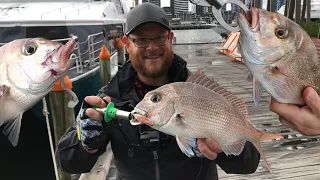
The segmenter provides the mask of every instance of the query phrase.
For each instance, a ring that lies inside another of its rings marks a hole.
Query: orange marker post
[[[108,84],[111,78],[111,74],[110,61],[111,56],[108,50],[105,45],[103,45],[100,52],[99,57],[100,61],[100,86],[102,87]]]
[[[117,50],[118,64],[118,65],[122,65],[121,66],[125,64],[125,57],[124,44],[122,42],[121,38],[119,38],[118,37],[116,46]]]
[[[56,146],[59,140],[70,126],[75,126],[75,119],[74,108],[72,108],[68,107],[68,102],[72,100],[72,96],[66,91],[63,89],[60,83],[59,79],[55,84],[55,85],[49,94],[50,108],[51,112],[50,113],[53,121],[54,131],[55,142]],[[62,171],[58,169],[59,179],[70,179],[71,175]],[[67,87],[68,88],[72,89],[73,87],[72,83],[69,77],[65,75],[64,80],[64,81]]]

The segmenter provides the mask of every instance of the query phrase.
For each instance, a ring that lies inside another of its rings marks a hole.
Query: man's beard
[[[143,75],[143,76],[155,79],[161,77],[166,74],[167,74],[168,70],[171,65],[174,55],[172,49],[171,51],[164,54],[164,61],[160,62],[154,66],[147,66],[140,61],[137,56],[132,55],[132,53],[129,54],[130,59],[133,67],[136,71]]]

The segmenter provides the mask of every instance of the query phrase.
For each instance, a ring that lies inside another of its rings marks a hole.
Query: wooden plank
[[[59,89],[60,85],[60,79],[55,85],[54,89],[51,92],[49,92],[50,108],[53,122],[54,130],[55,145],[57,145],[60,138],[61,138],[68,128],[75,125],[75,121],[74,108],[69,108],[68,106],[68,102],[72,100],[72,96],[67,91],[63,90],[57,90]],[[57,167],[58,175],[60,180],[71,180],[71,174],[62,171],[58,168]],[[63,79],[67,82],[68,76]]]
[[[90,172],[81,174],[79,180],[106,180],[108,176],[109,171],[113,157],[113,151],[112,153],[110,142],[107,147],[107,149],[98,159],[96,163]]]

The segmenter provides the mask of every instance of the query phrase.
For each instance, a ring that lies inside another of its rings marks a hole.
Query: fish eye
[[[150,98],[150,99],[153,103],[157,103],[160,102],[160,95],[158,94],[153,94]]]
[[[37,49],[37,48],[36,44],[27,44],[24,48],[23,52],[24,52],[25,55],[31,55],[35,53]]]
[[[280,27],[280,28],[275,29],[275,34],[278,38],[283,39],[287,36],[287,30],[284,28]]]

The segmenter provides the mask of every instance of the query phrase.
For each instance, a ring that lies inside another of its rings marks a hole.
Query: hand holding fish
[[[97,152],[98,149],[104,146],[105,146],[106,139],[106,135],[104,131],[103,130],[102,122],[103,118],[102,115],[92,108],[91,107],[93,106],[101,108],[107,106],[107,102],[111,101],[110,97],[107,96],[102,99],[100,97],[96,96],[88,96],[86,97],[85,97],[84,101],[76,119],[77,123],[78,134],[78,138],[81,142],[85,150],[92,154]]]
[[[198,147],[197,147],[202,155],[211,160],[215,160],[217,158],[218,154],[219,153],[223,152],[218,143],[214,141],[211,139],[202,138],[198,138],[196,141]],[[146,118],[142,117],[138,115],[135,115],[133,120],[130,122],[136,121],[137,124],[145,124],[151,126],[152,126],[152,122]]]
[[[303,94],[303,98],[307,106],[300,107],[290,104],[279,103],[279,102],[272,98],[270,106],[270,110],[280,115],[279,119],[282,124],[288,127],[296,130],[303,134],[308,135],[320,135],[320,98],[316,91],[313,88],[309,87],[304,90]]]
[[[167,84],[147,93],[142,101],[135,106],[133,113],[134,118],[130,121],[132,125],[146,124],[159,131],[176,137],[177,144],[183,153],[189,157],[199,156],[199,151],[205,156],[210,159],[215,159],[218,153],[222,151],[227,155],[240,155],[247,141],[250,141],[257,148],[266,164],[268,170],[270,167],[265,158],[260,143],[262,141],[276,139],[283,139],[281,135],[266,132],[255,129],[250,123],[246,104],[244,102],[222,87],[212,78],[207,77],[203,72],[197,71],[189,76],[186,82],[178,82]]]
[[[239,14],[239,24],[241,31],[239,39],[239,48],[245,64],[248,68],[253,77],[253,95],[255,104],[257,107],[264,89],[272,97],[279,102],[304,106],[305,104],[302,94],[307,87],[313,87],[316,92],[320,93],[320,60],[317,54],[317,50],[311,38],[301,26],[288,18],[278,13],[271,12],[261,9],[251,8],[246,20],[245,15]]]
[[[200,151],[205,157],[211,160],[215,160],[217,158],[218,154],[219,153],[223,152],[217,142],[214,141],[210,139],[199,138],[197,141],[197,144]]]

